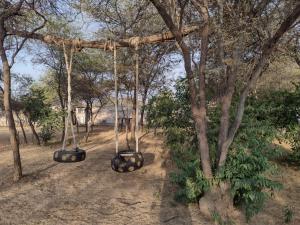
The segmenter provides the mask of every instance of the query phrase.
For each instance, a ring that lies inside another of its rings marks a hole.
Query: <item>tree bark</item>
[[[93,104],[91,101],[90,106],[90,119],[91,125],[90,126],[90,130],[93,131],[94,125],[93,110]]]
[[[30,117],[29,115],[28,120],[29,124],[32,131],[33,135],[35,138],[38,145],[41,145],[40,139],[36,131],[33,123],[30,118]]]
[[[226,145],[225,144],[228,137],[228,133],[230,124],[230,109],[232,101],[232,99],[235,89],[235,84],[237,73],[238,54],[236,50],[233,58],[234,62],[234,66],[228,66],[227,71],[227,78],[226,76],[227,82],[225,82],[225,89],[224,94],[221,99],[221,113],[220,124],[218,140],[218,148],[216,162],[216,166],[218,167],[219,162],[221,155],[222,152],[227,151],[226,149]]]
[[[24,140],[25,143],[28,144],[27,138],[24,128],[23,123],[20,117],[19,112],[16,112],[16,115],[19,121],[23,136]]]
[[[201,32],[202,39],[201,50],[201,59],[199,69],[199,91],[197,96],[197,89],[196,84],[194,79],[194,75],[191,66],[191,52],[189,48],[185,43],[181,34],[181,31],[177,28],[172,19],[168,14],[164,6],[157,0],[150,0],[155,7],[167,26],[174,36],[175,39],[181,49],[184,61],[184,65],[187,76],[190,95],[190,99],[193,119],[194,119],[198,142],[198,147],[200,154],[201,164],[204,176],[207,178],[211,178],[213,176],[212,171],[209,153],[209,149],[207,137],[206,110],[205,82],[205,71],[207,51],[208,39],[208,22],[209,21],[204,22]],[[208,20],[208,16],[207,5],[206,6],[206,11],[204,11],[204,19]],[[200,103],[196,98],[199,94]]]
[[[85,116],[85,131],[87,134],[88,131],[88,127],[89,115],[90,111],[89,108],[89,104],[86,100]]]
[[[65,111],[65,109],[64,99],[61,92],[61,85],[62,81],[61,77],[62,73],[61,71],[60,74],[58,76],[58,85],[57,92],[59,99],[61,107],[62,112],[64,109]],[[63,142],[65,134],[65,115],[62,116],[62,121],[63,125],[62,129],[61,142]]]
[[[289,28],[290,28],[300,15],[300,3],[298,3],[289,16],[283,21],[278,29],[274,35],[274,36],[267,40],[263,46],[261,55],[256,61],[254,68],[248,73],[247,77],[249,77],[246,85],[241,93],[239,103],[237,109],[235,118],[229,130],[228,137],[224,144],[224,148],[221,153],[218,165],[219,167],[224,166],[228,155],[228,150],[234,139],[236,133],[240,126],[244,113],[245,107],[245,103],[248,95],[251,89],[253,88],[263,71],[264,67],[267,63],[275,47],[280,39]]]
[[[206,119],[207,115],[206,104],[206,94],[205,73],[207,57],[208,47],[208,37],[209,33],[208,16],[208,6],[206,1],[203,1],[203,5],[201,6],[201,10],[204,23],[203,29],[201,33],[201,57],[199,67],[199,76],[198,74],[199,82],[199,108],[198,113],[195,113],[195,117],[198,122],[196,125],[198,130],[198,134],[200,141],[199,145],[200,151],[201,160],[203,171],[206,177],[210,178],[213,176],[212,171],[209,152],[209,147],[207,137],[207,123]],[[196,102],[196,99],[192,100]],[[191,64],[191,62],[188,63]]]
[[[6,117],[8,122],[10,137],[10,143],[12,147],[13,154],[14,168],[14,174],[13,179],[16,181],[20,180],[22,176],[22,169],[20,153],[19,148],[19,142],[17,138],[17,133],[15,123],[13,116],[11,104],[11,78],[10,67],[5,50],[4,46],[5,32],[4,26],[4,22],[2,19],[0,22],[0,53],[2,62],[3,72],[2,70],[3,75],[4,91],[4,106]]]
[[[107,40],[99,40],[91,41],[83,40],[79,41],[75,39],[67,39],[51,35],[47,35],[29,32],[25,31],[20,31],[11,29],[7,29],[9,33],[20,37],[24,37],[41,41],[48,44],[52,44],[62,46],[63,44],[67,46],[79,45],[78,47],[83,48],[109,49],[113,51],[113,46],[112,42],[108,42]],[[116,48],[125,47],[135,47],[136,39],[138,39],[139,44],[151,44],[165,41],[174,39],[174,36],[172,32],[166,32],[159,34],[155,34],[143,37],[133,37],[126,39],[115,40]],[[185,36],[198,30],[199,30],[199,26],[187,26],[182,28],[181,36]]]

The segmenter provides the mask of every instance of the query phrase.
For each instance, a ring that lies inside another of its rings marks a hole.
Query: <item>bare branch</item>
[[[295,7],[290,15],[283,21],[278,29],[274,35],[269,39],[265,43],[262,48],[262,52],[261,56],[257,59],[254,68],[247,74],[249,78],[245,87],[241,94],[237,110],[237,113],[229,131],[227,139],[225,143],[226,147],[226,151],[223,152],[223,156],[220,157],[219,166],[223,166],[225,163],[228,147],[230,146],[241,123],[244,112],[246,99],[251,89],[252,89],[260,75],[261,75],[265,66],[275,47],[279,41],[286,31],[290,29],[290,28],[298,18],[300,15],[300,2]]]
[[[104,40],[97,40],[93,41],[79,40],[79,44],[77,39],[67,39],[60,37],[51,35],[47,35],[35,33],[24,31],[20,31],[11,29],[7,29],[9,35],[17,35],[17,36],[41,41],[47,44],[52,44],[60,46],[64,43],[66,46],[70,46],[78,44],[82,48],[110,49],[112,49],[112,41]],[[115,40],[117,48],[126,47],[134,47],[137,40],[139,44],[150,44],[173,40],[177,37],[171,32],[166,32],[159,34],[155,34],[143,37],[133,37],[125,39]],[[183,28],[181,32],[177,33],[182,39],[182,37],[199,30],[199,26],[194,26],[190,25],[192,26],[187,26]]]

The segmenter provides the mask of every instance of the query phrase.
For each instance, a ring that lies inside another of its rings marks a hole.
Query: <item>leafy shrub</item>
[[[253,150],[250,152],[248,152],[244,149],[240,149],[239,151],[230,154],[226,166],[219,176],[220,179],[230,180],[233,196],[234,194],[234,204],[241,207],[245,209],[246,218],[248,219],[252,216],[257,213],[262,209],[264,202],[270,193],[277,189],[281,188],[280,184],[271,180],[266,177],[266,173],[272,168],[272,166],[267,158],[263,156],[259,150]]]
[[[290,223],[292,220],[294,215],[294,211],[293,211],[292,207],[288,206],[285,206],[283,210],[284,216],[284,222],[286,223]]]
[[[209,182],[205,178],[202,172],[200,165],[200,161],[198,156],[196,146],[189,146],[185,145],[187,138],[184,132],[180,131],[174,132],[175,128],[172,129],[172,134],[168,133],[168,142],[171,149],[171,153],[173,161],[177,164],[178,171],[171,173],[171,181],[177,184],[180,188],[177,192],[175,196],[176,200],[187,203],[192,202],[197,202],[204,192],[209,189]],[[179,139],[170,139],[170,136],[176,132],[176,137],[179,137]],[[180,143],[176,143],[175,140],[183,141]],[[179,135],[181,132],[181,136]]]
[[[53,136],[56,130],[57,130],[61,127],[62,117],[60,112],[57,112],[52,109],[50,104],[47,103],[44,89],[39,87],[35,87],[33,86],[27,94],[22,96],[22,102],[24,106],[24,111],[29,117],[32,122],[36,123],[40,130],[39,136],[41,137],[44,143],[47,143]]]
[[[300,163],[300,126],[299,125],[295,126],[289,126],[284,136],[288,142],[290,145],[291,143],[292,152],[288,157],[288,161],[298,165],[299,167]]]
[[[52,139],[56,131],[60,129],[62,125],[62,119],[61,121],[62,116],[60,112],[57,112],[49,108],[47,114],[44,114],[44,116],[40,117],[38,122],[38,126],[41,127],[41,131],[40,131],[39,135],[42,139],[45,144]]]
[[[272,145],[272,142],[278,134],[277,128],[274,124],[276,120],[276,113],[272,111],[272,105],[268,105],[265,101],[269,102],[268,98],[262,100],[252,97],[246,109],[242,124],[232,145],[229,154],[225,167],[221,169],[215,177],[216,181],[230,181],[234,198],[234,203],[244,209],[248,219],[262,208],[265,200],[269,193],[282,186],[278,183],[267,178],[267,172],[275,172],[275,166],[268,160],[271,158],[276,158],[282,153]],[[193,121],[191,117],[191,111],[187,93],[186,82],[183,80],[177,83],[175,95],[168,94],[168,99],[164,94],[153,99],[152,104],[158,106],[155,110],[163,110],[163,112],[156,112],[155,116],[150,118],[154,121],[158,121],[157,124],[164,128],[166,135],[166,143],[170,150],[172,158],[177,166],[177,171],[171,174],[172,181],[177,184],[179,188],[176,194],[176,199],[185,202],[197,202],[204,192],[209,189],[210,184],[204,177],[200,165],[199,154],[197,148],[197,140]],[[211,158],[214,163],[216,160],[216,155],[219,120],[220,112],[219,107],[208,107],[209,125],[208,135],[209,141]],[[166,99],[173,104],[165,104]],[[167,110],[164,109],[164,105],[168,106]],[[150,111],[149,115],[153,115]]]
[[[254,102],[252,98],[252,103],[256,102],[252,107],[257,107],[264,108],[264,110],[259,110],[255,109],[252,111],[256,111],[256,117],[260,120],[267,117],[273,128],[275,128],[280,132],[277,138],[284,142],[288,142],[292,147],[292,153],[287,158],[289,161],[300,165],[300,129],[298,121],[300,114],[300,84],[294,84],[295,88],[289,91],[270,91],[267,93],[261,93]]]

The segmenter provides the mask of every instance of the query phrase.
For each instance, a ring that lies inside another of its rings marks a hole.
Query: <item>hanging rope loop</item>
[[[104,51],[110,50],[108,51],[114,51],[116,49],[116,45],[115,40],[113,43],[112,40],[109,39],[105,41],[104,46]]]
[[[68,96],[67,113],[67,117],[65,120],[65,130],[63,142],[62,147],[62,149],[55,151],[53,155],[53,160],[57,162],[65,163],[69,163],[78,162],[85,160],[86,156],[86,152],[78,147],[75,136],[72,112],[72,106],[71,102],[72,102],[71,90],[72,92],[71,81],[72,68],[74,51],[80,47],[80,42],[79,45],[73,42],[72,43],[71,47],[68,52],[64,42],[61,44],[63,45],[63,49],[66,67],[67,73],[67,92]],[[68,129],[69,123],[71,128],[73,140],[73,149],[71,150],[66,150],[66,141],[68,138]]]
[[[73,123],[72,122],[72,103],[71,105],[72,100],[71,91],[72,91],[71,86],[71,77],[73,61],[73,57],[76,46],[73,43],[70,50],[69,49],[69,54],[68,52],[64,42],[63,43],[63,49],[66,67],[67,73],[67,92],[68,96],[67,113],[67,117],[65,121],[65,133],[62,148],[62,150],[65,150],[66,146],[66,141],[68,138],[68,127],[70,123],[72,133],[73,141],[73,145],[74,149],[77,149],[78,147],[76,140]]]
[[[118,135],[119,130],[118,129],[118,84],[117,67],[117,53],[116,44],[114,41],[113,46],[113,55],[114,73],[114,79],[115,97],[115,135],[116,153],[120,152],[119,151],[119,142],[118,138],[119,134]]]
[[[135,126],[135,133],[136,151],[138,154],[139,150],[139,103],[138,99],[139,83],[139,51],[138,53],[139,47],[139,38],[137,38],[134,44],[135,44],[135,78],[135,82],[136,100],[135,98],[136,104],[136,112],[135,119],[136,117]]]
[[[141,152],[139,152],[139,126],[138,128],[139,122],[138,96],[139,84],[139,56],[138,52],[139,44],[139,38],[132,38],[130,41],[130,45],[135,47],[135,55],[134,59],[135,63],[135,103],[136,107],[135,110],[136,120],[131,122],[135,122],[135,140],[136,148],[135,152],[129,149],[127,150],[119,151],[118,140],[118,84],[117,80],[116,57],[116,45],[114,41],[114,63],[115,85],[115,124],[116,146],[116,153],[115,157],[111,161],[111,166],[114,171],[121,172],[131,172],[141,168],[143,166],[144,160],[143,156]]]
[[[130,38],[129,39],[129,44],[134,47],[137,48],[138,44],[139,46],[140,41],[140,37],[132,37]]]
[[[82,40],[79,38],[78,38],[72,41],[72,49],[73,47],[75,51],[78,52],[79,52],[83,49],[82,44]]]

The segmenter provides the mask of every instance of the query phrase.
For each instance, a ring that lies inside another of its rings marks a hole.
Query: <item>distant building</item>
[[[93,113],[94,125],[107,124],[114,124],[115,118],[115,108],[114,103],[110,102],[107,104],[99,109],[99,107],[96,103],[93,107]],[[85,125],[86,123],[86,119],[90,120],[89,115],[87,118],[86,112],[86,108],[83,103],[79,104],[73,105],[73,108],[76,114],[76,117],[79,125]],[[132,118],[132,104],[129,100],[129,104],[125,103],[121,104],[121,100],[119,103],[118,110],[118,117],[120,121],[123,119],[127,118],[127,113],[129,118]],[[8,126],[8,124],[5,115],[3,111],[0,111],[0,126]],[[21,115],[22,122],[23,122],[26,127],[28,125],[26,117],[23,115]],[[19,121],[15,114],[14,115],[16,126],[19,126]],[[55,110],[59,110],[60,108],[56,106],[51,107]],[[128,107],[128,111],[127,112],[127,107]]]

